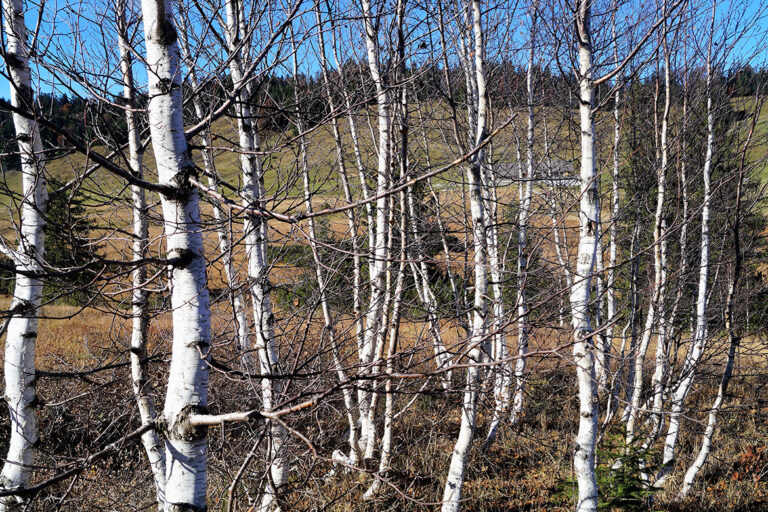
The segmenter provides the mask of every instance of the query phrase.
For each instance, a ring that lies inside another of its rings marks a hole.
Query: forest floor
[[[43,373],[37,387],[40,397],[40,468],[35,477],[38,481],[62,471],[66,460],[76,460],[108,444],[138,425],[126,362],[129,333],[126,304],[83,308],[58,303],[45,306],[39,328],[37,363]],[[485,392],[479,411],[475,445],[468,464],[464,511],[572,510],[574,501],[571,449],[578,417],[574,371],[568,360],[570,350],[567,329],[540,329],[532,334],[531,349],[542,353],[531,358],[525,411],[517,427],[503,427],[496,443],[485,454],[480,450],[493,406]],[[611,471],[614,460],[625,457],[618,420],[607,426],[597,459],[603,510],[667,510],[680,512],[768,510],[768,406],[765,371],[766,347],[744,340],[712,455],[688,501],[674,503],[674,492],[660,491],[651,498],[631,471]],[[327,476],[332,466],[324,459],[314,459],[298,439],[291,440],[303,462],[293,465],[287,497],[291,510],[376,511],[433,510],[439,498],[459,426],[462,375],[454,375],[454,389],[444,393],[436,383],[412,402],[417,384],[399,381],[396,409],[411,403],[395,422],[392,469],[381,497],[366,503],[361,498],[371,477],[357,472]],[[320,320],[316,317],[310,326],[303,325],[309,298],[294,290],[307,272],[305,225],[270,222],[270,240],[275,249],[275,265],[270,277],[278,293],[277,332],[286,361],[320,344]],[[136,510],[151,507],[149,470],[139,445],[132,445],[120,456],[103,461],[81,475],[69,490],[70,503],[61,510]],[[210,511],[225,510],[228,487],[249,449],[250,426],[211,430]],[[678,490],[680,477],[698,449],[703,425],[722,370],[720,360],[707,361],[688,403],[690,407],[679,445],[680,455],[669,489]],[[335,396],[315,412],[296,418],[292,424],[314,441],[324,457],[345,443],[341,398]],[[340,204],[343,199],[333,173],[333,142],[326,128],[313,132],[310,145],[317,206]],[[99,220],[98,236],[128,226],[131,211],[124,205],[117,208],[107,200],[125,192],[123,185],[101,174],[84,186]],[[281,211],[303,210],[299,176],[293,157],[273,156],[265,182],[275,199],[270,206]],[[227,343],[230,315],[220,263],[214,262],[208,272],[214,303],[213,325],[215,357],[232,366],[238,363]],[[170,314],[153,316],[150,333],[151,377],[161,410],[171,337]],[[210,409],[217,412],[241,409],[254,400],[253,383],[235,382],[213,371]],[[237,487],[242,500],[235,510],[249,510],[245,496],[254,494],[263,481],[263,470],[257,461]],[[449,173],[440,193],[450,216],[461,219],[462,199]],[[83,172],[84,158],[74,155],[51,163],[50,170],[59,180]],[[221,174],[237,184],[238,163],[234,154],[221,150],[216,157]],[[104,241],[103,255],[128,259],[128,239],[123,234]],[[426,328],[420,320],[405,319],[401,327],[404,347],[413,346]],[[328,217],[323,227],[339,239],[347,230],[345,218],[340,214]],[[435,142],[429,151],[435,165],[454,158],[448,148]],[[41,501],[51,507],[67,490],[70,480],[48,490]],[[651,471],[661,460],[658,442],[648,453],[631,453],[631,458],[644,458]],[[150,232],[154,253],[160,253],[161,225],[154,219]],[[455,324],[442,325],[448,345],[462,339]],[[513,204],[517,196],[516,186],[500,190],[503,203]],[[546,205],[540,200],[537,207],[539,228],[547,229]],[[296,394],[307,390],[301,387],[329,385],[332,375],[319,382],[297,384]],[[8,411],[0,406],[0,432],[8,432]],[[207,232],[206,253],[215,254],[215,233]],[[18,191],[18,173],[6,174],[7,186]],[[416,360],[429,360],[428,347],[413,351]],[[368,164],[376,156],[368,140],[363,149]],[[295,341],[305,326],[308,343],[299,349]],[[227,127],[219,127],[222,140],[234,140]],[[354,362],[354,348],[344,353],[350,367]],[[441,139],[437,126],[428,135],[433,142]],[[547,241],[541,257],[553,260]],[[0,436],[0,453],[7,449],[7,436]],[[11,230],[7,218],[0,226],[3,235]],[[243,266],[242,251],[235,251],[236,265]],[[350,326],[349,318],[340,319],[341,331]],[[464,254],[451,263],[460,271]],[[512,151],[511,136],[500,150]],[[95,373],[81,373],[97,366],[108,368]],[[491,387],[492,375],[486,375],[484,386]],[[568,228],[575,227],[575,218],[568,217]],[[213,216],[206,204],[203,215]],[[149,150],[147,165],[153,167]],[[268,143],[279,147],[280,139]]]
[[[39,383],[41,431],[39,481],[62,470],[62,461],[74,460],[98,449],[138,425],[127,366],[128,321],[91,308],[52,305],[45,307],[40,325],[37,359],[40,370],[75,374],[91,368],[109,366],[105,371],[69,378],[44,373]],[[533,334],[531,351],[562,347],[556,354],[532,356],[524,413],[517,427],[502,427],[498,441],[484,454],[480,449],[492,411],[489,391],[480,406],[475,446],[468,462],[464,510],[479,511],[537,510],[562,511],[573,509],[574,489],[571,462],[571,447],[578,416],[574,372],[568,361],[568,332],[542,331]],[[651,472],[661,457],[658,443],[646,453],[625,454],[618,420],[606,427],[597,457],[602,510],[745,511],[768,510],[768,402],[764,399],[768,378],[756,368],[765,366],[765,347],[747,345],[738,363],[711,456],[689,499],[679,504],[670,499],[675,494],[660,490],[651,498],[633,472],[610,470],[614,460],[645,460]],[[445,393],[436,383],[415,400],[413,393],[422,383],[397,382],[396,411],[402,411],[395,424],[392,470],[380,497],[370,501],[360,499],[371,480],[369,476],[355,472],[328,477],[331,466],[326,459],[315,459],[299,439],[290,441],[303,461],[293,466],[286,498],[291,510],[376,511],[433,510],[439,498],[460,419],[461,375],[454,375],[454,390]],[[81,475],[69,491],[75,505],[66,505],[60,510],[135,510],[152,501],[149,471],[139,444],[132,445],[121,455],[99,463]],[[248,427],[211,428],[210,511],[224,511],[228,487],[248,450]],[[679,479],[698,449],[705,411],[715,393],[721,367],[720,361],[708,362],[688,403],[691,408],[681,434],[678,463],[669,489],[679,489]],[[341,398],[336,396],[308,415],[293,417],[291,424],[312,440],[323,458],[336,448],[345,448]],[[151,375],[160,410],[171,342],[169,314],[164,314],[152,320]],[[213,371],[209,407],[213,413],[239,409],[252,402],[253,390],[248,384],[233,381]],[[222,329],[229,322],[225,304],[214,307],[215,357],[229,365],[237,364]],[[246,497],[256,492],[264,476],[258,457],[237,486],[241,502],[234,510],[249,510]],[[291,358],[295,354],[296,317],[279,312],[278,337]],[[402,332],[404,351],[419,338],[423,324],[404,320]],[[69,485],[68,481],[41,495],[42,503],[52,503]],[[308,328],[307,346],[318,338],[321,327],[318,321]],[[8,431],[8,416],[6,408],[0,408],[0,431]],[[415,360],[429,361],[429,348],[412,352]],[[321,387],[332,383],[332,374],[310,384]],[[432,364],[416,362],[408,368],[415,370]],[[301,383],[292,385],[296,394],[306,390]],[[0,437],[0,450],[6,450],[5,436]],[[484,386],[490,386],[492,375],[487,375]],[[354,356],[352,349],[345,356],[351,360]]]

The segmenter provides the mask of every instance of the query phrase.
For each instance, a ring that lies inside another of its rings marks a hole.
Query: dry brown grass
[[[577,413],[572,369],[565,358],[552,356],[532,358],[526,411],[518,428],[503,429],[499,441],[487,454],[474,450],[467,471],[465,510],[489,512],[507,510],[569,510],[570,448]],[[461,377],[457,376],[455,393],[423,395],[397,420],[391,481],[407,498],[389,488],[377,500],[362,503],[360,496],[371,480],[354,474],[324,477],[331,466],[321,461],[308,465],[313,459],[296,439],[292,440],[304,462],[294,462],[291,480],[295,486],[287,496],[291,510],[328,510],[339,511],[430,510],[440,496],[449,454],[459,428]],[[747,373],[758,360],[741,361],[740,375],[736,376],[711,463],[705,468],[693,497],[683,504],[672,503],[665,494],[657,495],[654,510],[692,511],[715,510],[763,510],[768,499],[768,424],[768,405],[760,398],[765,380]],[[67,453],[70,457],[94,449],[127,428],[126,422],[136,422],[125,368],[92,377],[91,382],[43,379],[38,388],[46,403],[57,404],[72,396],[68,405],[50,405],[41,409],[43,460],[47,465]],[[89,308],[79,312],[73,306],[51,305],[44,307],[39,339],[38,364],[44,370],[71,371],[125,356],[126,322]],[[137,505],[152,500],[141,450],[135,445],[119,458],[95,466],[73,487],[72,496],[81,498],[61,510],[97,510],[115,506],[116,500]],[[229,479],[244,457],[249,429],[211,430],[212,461],[211,490],[212,510],[221,510]],[[344,444],[344,425],[337,397],[320,407],[316,414],[292,418],[292,425],[315,438],[323,455]],[[232,410],[253,392],[214,373],[211,392],[213,410]],[[693,419],[700,421],[715,391],[718,370],[713,360],[690,399]],[[424,338],[422,323],[406,320],[401,327],[402,350],[416,349],[415,360],[428,361],[430,348],[419,347]],[[688,420],[680,442],[680,459],[676,479],[696,452],[702,425]],[[551,348],[568,344],[567,331],[539,329],[531,348]],[[170,324],[167,314],[153,320],[152,336],[155,352],[167,350]],[[279,337],[288,344],[303,321],[285,311],[278,313]],[[258,461],[241,483],[241,492],[255,492],[263,476]],[[306,354],[316,351],[322,325],[317,320],[308,329]],[[482,440],[492,404],[484,400],[479,411],[477,437]],[[214,315],[214,332],[221,333],[229,322],[225,306],[219,304]],[[157,361],[153,375],[161,399],[165,363]],[[455,325],[443,325],[448,344],[459,340]],[[397,394],[398,408],[410,400],[410,394]],[[418,383],[403,381],[401,391],[414,390]],[[215,357],[227,358],[227,346],[220,346]],[[432,367],[429,362],[414,365],[413,371]],[[331,376],[313,384],[321,387],[334,380]],[[340,331],[349,326],[350,318],[340,319]],[[38,479],[56,472],[52,469],[39,472]],[[125,492],[130,488],[132,495],[126,502]],[[350,350],[348,364],[355,358]]]

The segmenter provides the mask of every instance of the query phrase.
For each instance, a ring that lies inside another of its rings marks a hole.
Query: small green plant
[[[643,478],[642,473],[652,473],[653,469],[649,464],[649,457],[648,450],[638,446],[625,446],[624,441],[624,436],[618,436],[614,439],[608,440],[598,451],[598,458],[605,462],[598,464],[596,471],[602,502],[599,508],[603,510],[612,510],[635,511],[648,510],[655,489]]]
[[[597,460],[596,475],[599,493],[598,510],[631,512],[651,510],[653,493],[657,491],[643,477],[643,473],[654,474],[654,468],[650,463],[651,458],[648,450],[637,446],[627,446],[625,442],[626,436],[621,432],[606,434],[597,448]],[[575,500],[577,495],[577,485],[575,479],[569,478],[559,482],[555,489],[555,495],[562,500]]]

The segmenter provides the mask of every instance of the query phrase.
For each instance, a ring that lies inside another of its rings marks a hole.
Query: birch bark
[[[580,173],[581,187],[579,235],[576,270],[571,291],[571,305],[574,334],[574,345],[573,352],[579,391],[579,427],[574,446],[574,469],[578,485],[578,495],[577,510],[581,512],[597,510],[597,485],[595,471],[595,451],[598,427],[597,390],[594,360],[594,346],[590,316],[590,291],[598,244],[598,197],[596,183],[597,178],[594,157],[594,116],[592,108],[593,94],[592,74],[591,3],[587,0],[576,0],[576,27],[579,51],[579,80],[580,92],[579,105],[581,132],[581,169]]]
[[[325,40],[321,13],[318,4],[315,9],[318,28],[318,38],[320,63],[325,92],[331,115],[331,123],[336,152],[336,158],[345,199],[349,203],[354,202],[343,151],[343,143],[337,113],[337,106],[335,102],[328,71],[328,64],[325,54]],[[353,310],[355,317],[355,328],[358,350],[362,349],[364,332],[361,292],[362,288],[362,261],[360,244],[358,238],[359,228],[357,219],[353,210],[349,210],[346,215],[350,234],[353,254]],[[351,113],[349,113],[350,132],[353,138],[356,154],[360,162],[361,189],[363,193],[363,199],[368,199],[367,185],[364,181],[364,172],[362,172],[362,160],[359,154],[359,145],[356,141],[356,133],[355,124]],[[341,89],[345,91],[345,100],[349,109],[349,101],[345,86],[342,79]],[[333,39],[334,54],[336,51],[334,34]],[[339,67],[337,71],[341,77],[342,71]],[[366,204],[366,208],[370,211],[370,204]],[[331,22],[331,30],[336,31]]]
[[[711,169],[714,147],[714,115],[712,101],[712,76],[713,68],[712,57],[716,12],[716,1],[713,0],[706,65],[707,138],[705,159],[702,172],[703,176],[704,192],[702,207],[699,277],[696,304],[696,318],[693,338],[682,368],[679,382],[672,396],[668,428],[663,453],[662,466],[657,477],[656,486],[664,486],[674,465],[677,441],[684,404],[693,382],[699,362],[703,354],[706,343],[707,332],[706,325],[708,280],[709,272],[709,222],[711,203]]]
[[[249,68],[248,53],[250,35],[249,28],[246,24],[243,4],[237,0],[227,0],[225,5],[227,50],[230,58],[229,65],[234,90],[239,91],[236,109],[243,184],[243,206],[251,208],[263,208],[264,195],[263,182],[263,163],[257,153],[260,149],[260,136],[253,120],[253,114],[250,100],[253,94],[252,77],[244,75],[244,71]],[[258,360],[259,371],[265,377],[261,379],[261,389],[263,408],[268,411],[274,407],[276,398],[280,392],[279,381],[270,377],[280,373],[278,350],[274,338],[274,317],[270,294],[270,286],[268,273],[267,242],[268,225],[265,219],[256,215],[246,214],[244,220],[244,233],[249,291],[251,296],[254,320],[254,346]],[[267,511],[276,507],[280,489],[287,479],[288,466],[285,460],[284,446],[287,436],[286,428],[274,421],[270,421],[269,451],[270,455],[270,467],[263,498],[258,510]],[[253,363],[247,362],[246,367],[252,367]]]
[[[21,177],[22,185],[20,229],[17,251],[10,255],[17,270],[6,339],[4,368],[5,398],[9,408],[11,423],[9,446],[0,477],[0,489],[22,489],[29,486],[36,455],[36,444],[38,440],[35,356],[38,325],[38,312],[42,301],[43,281],[34,275],[43,271],[41,263],[45,253],[45,213],[48,199],[44,157],[38,124],[32,119],[14,113],[12,117],[21,159]],[[3,0],[2,5],[6,44],[4,57],[10,85],[10,99],[13,106],[34,112],[34,92],[32,86],[29,62],[30,51],[28,47],[24,17],[24,4],[22,0]],[[10,508],[21,498],[10,497],[0,500],[0,511]]]
[[[187,177],[196,173],[189,154],[184,131],[180,59],[171,0],[142,0],[150,99],[148,106],[150,130],[160,184],[173,188],[174,193],[161,196],[168,257],[177,260],[172,266],[173,345],[164,413],[166,436],[166,509],[170,512],[205,511],[207,486],[207,433],[205,428],[190,428],[187,421],[189,415],[207,410],[208,370],[207,358],[211,340],[210,323],[210,308],[203,248],[198,193],[189,185]]]
[[[656,439],[663,426],[663,418],[661,412],[663,401],[663,382],[667,373],[668,361],[669,324],[665,310],[667,286],[668,260],[668,243],[666,235],[661,240],[660,255],[660,281],[658,333],[656,343],[655,366],[652,378],[652,430],[643,446],[646,450]],[[663,50],[664,68],[664,82],[665,98],[662,118],[660,140],[662,173],[667,171],[669,159],[669,148],[668,137],[671,93],[670,54],[667,29],[667,24],[665,20],[663,29],[661,46]],[[667,230],[666,219],[662,219],[661,229],[664,234]],[[666,11],[666,1],[664,5]]]
[[[350,95],[345,83],[345,76],[343,67],[340,60],[335,25],[333,16],[330,17],[332,52],[334,57],[334,61],[341,81],[341,90],[347,115],[347,121],[352,142],[354,156],[363,199],[367,201],[370,195],[370,191],[368,186],[366,169],[363,162],[361,149],[357,131],[357,125]],[[369,201],[365,206],[368,228],[369,250],[373,250],[375,243],[374,219],[373,208]],[[362,351],[364,337],[361,331],[358,335],[358,350]],[[360,319],[362,326],[362,315]]]
[[[645,358],[654,327],[663,325],[664,317],[663,306],[665,293],[666,277],[664,261],[666,226],[664,217],[666,186],[666,176],[668,164],[668,123],[671,102],[669,60],[665,15],[663,37],[664,57],[665,95],[660,134],[661,160],[658,172],[657,198],[654,221],[654,281],[653,294],[649,305],[642,337],[634,361],[634,379],[631,406],[626,427],[626,443],[628,447],[634,443],[639,411],[642,399],[643,373]],[[656,369],[663,368],[666,353],[663,329],[659,327],[657,338]],[[654,377],[660,380],[661,375],[655,372]]]
[[[733,320],[735,294],[741,272],[743,257],[740,240],[740,212],[745,158],[754,130],[759,111],[759,102],[756,101],[756,108],[753,114],[753,123],[743,149],[735,199],[735,211],[732,231],[733,237],[734,267],[728,289],[725,311],[725,328],[728,334],[729,346],[725,366],[718,389],[718,394],[709,412],[706,430],[702,438],[702,443],[698,455],[685,474],[682,487],[677,497],[678,501],[685,498],[689,493],[697,475],[706,462],[711,450],[712,441],[718,425],[718,414],[726,397],[726,393],[732,374],[736,352],[740,343],[740,337],[737,333]]]
[[[398,121],[400,129],[399,175],[400,181],[407,181],[409,176],[409,131],[408,116],[407,71],[405,51],[405,28],[406,0],[396,0],[398,77],[401,84],[398,92],[399,100],[397,105]],[[408,238],[406,200],[408,190],[399,193],[400,219],[399,231],[400,237],[399,266],[394,293],[391,318],[389,324],[389,338],[385,372],[390,376],[393,370],[393,357],[397,349],[402,301],[403,297]],[[388,377],[385,383],[385,394],[384,430],[382,437],[381,452],[378,475],[385,478],[390,467],[394,416],[394,397],[392,393],[392,378]],[[366,492],[364,497],[372,497],[381,486],[382,478],[376,478]],[[393,237],[390,231],[389,245],[392,245]]]
[[[534,138],[535,118],[533,76],[534,71],[535,39],[538,14],[538,0],[532,6],[531,18],[530,43],[526,81],[528,112],[527,149],[526,153],[527,181],[518,185],[524,189],[521,199],[518,221],[518,259],[517,263],[518,281],[517,309],[518,321],[518,358],[515,363],[515,389],[512,408],[511,422],[514,426],[522,412],[525,387],[525,372],[529,342],[528,307],[526,287],[528,278],[528,225],[531,207],[534,166]]]
[[[318,32],[319,55],[325,92],[330,111],[332,129],[340,178],[346,201],[352,203],[353,199],[345,163],[342,140],[328,72],[328,67],[325,55],[325,40],[321,13],[318,4],[315,9]],[[357,344],[359,350],[363,343],[364,328],[361,304],[362,270],[361,252],[358,241],[358,224],[353,210],[348,210],[347,215],[348,227],[352,243],[353,261],[353,307]],[[345,381],[347,377],[340,358],[334,328],[329,322],[330,310],[326,316],[327,302],[325,295],[325,279],[322,273],[322,266],[317,249],[314,220],[309,218],[309,226],[311,243],[316,266],[316,277],[321,293],[321,303],[327,330],[332,346],[334,361],[340,381]],[[356,464],[359,459],[358,434],[358,426],[355,417],[355,400],[351,389],[344,388],[343,395],[349,426],[349,436],[350,454],[348,459],[350,464]],[[305,184],[305,203],[307,212],[312,213],[311,197],[307,197],[309,180],[306,158],[305,140],[302,136],[302,161]],[[367,189],[367,185],[363,183],[362,188]],[[301,134],[303,128],[297,128]]]
[[[147,292],[144,287],[147,279],[147,273],[144,265],[138,264],[132,275],[132,332],[130,358],[133,390],[137,403],[142,425],[154,424],[157,418],[156,408],[150,392],[152,387],[148,379],[148,370],[146,350],[149,319],[147,308]],[[129,149],[129,163],[134,176],[143,180],[143,152],[140,137],[136,106],[131,50],[129,39],[125,0],[117,0],[116,5],[118,40],[123,86],[122,96],[125,104]],[[141,440],[148,458],[154,479],[158,509],[161,512],[165,509],[165,457],[163,444],[157,430],[153,428],[142,435]],[[134,260],[140,260],[146,256],[148,237],[147,206],[144,189],[135,185],[131,187],[133,208],[133,241],[132,248]]]
[[[244,356],[244,360],[248,360],[249,342],[249,326],[246,308],[246,300],[233,261],[233,248],[228,226],[229,218],[223,208],[214,202],[213,207],[214,219],[216,223],[216,230],[225,278],[230,290],[235,326],[235,339],[237,348]],[[195,63],[191,57],[187,33],[187,25],[183,2],[179,1],[179,45],[182,59],[187,65],[190,84],[194,91],[199,91],[200,86]],[[219,190],[219,178],[211,149],[211,136],[209,128],[200,132],[200,143],[203,147],[201,154],[205,173],[208,181],[208,186],[217,194]],[[207,117],[199,94],[195,94],[192,99],[196,118],[201,121]]]
[[[474,242],[474,269],[475,279],[474,304],[471,334],[466,352],[468,363],[466,386],[463,399],[460,430],[452,455],[443,495],[442,512],[454,512],[459,510],[466,463],[471,446],[475,428],[479,380],[479,370],[476,365],[482,361],[481,349],[487,335],[487,282],[486,223],[482,189],[483,150],[475,154],[467,172],[470,194],[470,204]],[[487,99],[484,63],[484,46],[480,4],[479,0],[473,0],[472,5],[474,39],[475,79],[477,90],[477,116],[475,142],[476,146],[482,144],[486,137]]]
[[[607,319],[609,326],[606,332],[606,346],[612,349],[614,340],[616,309],[616,268],[618,252],[618,223],[620,212],[620,194],[619,190],[620,174],[620,152],[621,129],[620,118],[621,86],[622,76],[617,76],[615,86],[613,112],[614,134],[612,152],[611,209],[609,224],[609,257],[607,273],[606,291]],[[616,11],[619,6],[615,2],[611,20],[611,27],[613,40],[614,60],[619,63],[618,52],[619,41],[616,34]],[[610,415],[610,408],[607,409],[606,418]]]
[[[361,371],[369,374],[376,350],[376,341],[379,336],[385,304],[385,273],[387,262],[387,243],[388,209],[387,198],[383,193],[387,188],[390,158],[389,149],[390,132],[389,101],[388,94],[383,82],[379,66],[379,57],[378,38],[375,27],[370,0],[361,0],[362,7],[367,57],[371,77],[376,90],[378,131],[377,198],[375,202],[375,234],[371,252],[372,260],[369,265],[371,282],[370,303],[366,318],[366,329],[363,346],[360,355]],[[358,395],[361,423],[360,443],[364,446],[368,445],[370,437],[375,437],[375,426],[371,419],[371,393],[369,389],[361,388]]]

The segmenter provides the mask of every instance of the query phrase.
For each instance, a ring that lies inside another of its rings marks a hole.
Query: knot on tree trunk
[[[11,317],[17,315],[25,314],[35,309],[34,303],[26,299],[14,298],[12,304],[7,313],[8,317]],[[33,335],[37,335],[34,332]]]
[[[195,259],[196,253],[190,249],[182,248],[175,248],[168,251],[167,258],[169,265],[176,269],[184,269]]]
[[[592,333],[592,330],[587,328],[578,328],[575,332],[575,338],[577,342],[583,342],[590,338]]]
[[[197,178],[199,173],[196,166],[190,163],[181,167],[179,170],[170,181],[169,185],[175,189],[175,195],[171,198],[178,199],[187,199],[190,193],[197,193],[190,181],[190,178]]]
[[[5,58],[7,65],[11,68],[20,69],[24,69],[24,61],[16,55],[12,53],[6,53]]]
[[[206,512],[208,507],[199,507],[191,504],[181,503],[175,503],[171,504],[167,504],[166,511],[169,512]]]
[[[30,135],[26,133],[19,133],[15,138],[17,142],[26,143],[31,143],[32,139]]]
[[[175,89],[179,89],[180,85],[176,83],[173,79],[169,78],[160,78],[157,83],[157,89],[160,94],[168,94]]]
[[[272,290],[272,285],[269,279],[268,272],[266,267],[263,268],[261,268],[256,276],[252,276],[248,278],[249,284],[252,288],[257,287],[261,288],[266,297]]]
[[[208,411],[207,407],[197,404],[189,404],[176,414],[173,422],[169,422],[167,417],[158,418],[157,427],[158,431],[162,433],[169,439],[191,442],[197,440],[204,439],[207,435],[207,426],[195,426],[191,424],[190,417],[194,415],[207,415]],[[181,510],[203,510],[196,508],[189,509],[178,509]]]
[[[158,43],[164,46],[169,46],[177,41],[177,32],[173,23],[166,19],[162,19],[157,22],[155,33],[156,39]]]

